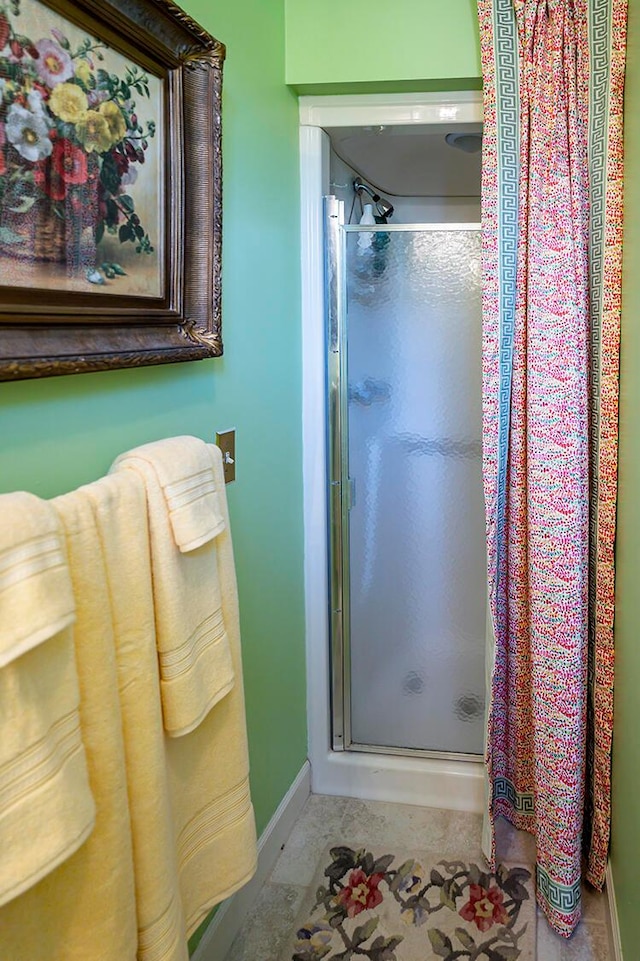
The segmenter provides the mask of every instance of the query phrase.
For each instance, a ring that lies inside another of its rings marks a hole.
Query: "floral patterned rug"
[[[349,961],[356,958],[372,961],[508,961],[535,961],[536,913],[531,870],[522,866],[499,865],[495,873],[489,872],[483,863],[446,859],[432,853],[405,855],[384,853],[379,856],[366,849],[342,845],[326,848],[315,880],[297,918],[295,928],[281,961]]]

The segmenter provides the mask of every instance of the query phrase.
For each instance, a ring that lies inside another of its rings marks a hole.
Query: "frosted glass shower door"
[[[349,496],[347,556],[349,625],[345,631],[347,657],[345,701],[350,723],[349,745],[478,754],[483,750],[486,577],[484,515],[481,464],[481,333],[480,232],[477,228],[439,226],[370,232],[343,226],[344,380],[344,456],[348,458]]]

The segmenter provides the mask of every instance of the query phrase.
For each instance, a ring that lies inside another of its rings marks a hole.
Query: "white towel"
[[[89,784],[80,728],[78,683],[71,625],[76,617],[62,531],[51,505],[28,493],[0,495],[0,905],[20,896],[68,858],[84,843],[95,825],[95,808]]]
[[[214,477],[211,449],[197,438],[180,437],[145,445],[117,458],[110,471],[133,470],[144,480],[148,507],[157,646],[159,659],[164,725],[169,736],[178,737],[193,731],[234,685],[234,666],[221,608],[221,596],[216,554],[216,541],[226,525],[220,506],[225,484]],[[188,528],[184,538],[175,531],[184,527]]]

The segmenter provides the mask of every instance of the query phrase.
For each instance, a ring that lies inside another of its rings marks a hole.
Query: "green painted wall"
[[[286,0],[286,81],[302,93],[335,92],[350,92],[355,84],[364,91],[444,89],[453,87],[451,81],[462,80],[463,89],[479,85],[480,72],[477,8],[476,0],[330,0]]]
[[[238,0],[210,5],[206,0],[182,0],[186,10],[228,45],[224,99],[224,324],[225,357],[221,360],[0,385],[0,490],[27,489],[49,497],[101,476],[118,453],[135,445],[173,434],[190,433],[212,441],[216,428],[237,427],[238,481],[228,488],[240,591],[253,798],[261,832],[306,758],[301,451],[301,382],[299,299],[299,231],[297,102],[284,83],[284,16],[282,0]]]
[[[614,737],[612,867],[625,958],[632,960],[637,954],[638,885],[640,854],[640,815],[638,805],[640,790],[640,725],[638,719],[638,691],[640,687],[640,421],[640,274],[638,267],[640,260],[640,0],[630,0],[625,105],[625,167],[624,293],[623,302],[621,361],[620,459],[617,543],[616,550],[617,574],[615,733]]]

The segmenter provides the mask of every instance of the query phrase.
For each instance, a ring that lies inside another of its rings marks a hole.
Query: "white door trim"
[[[482,93],[478,91],[462,91],[458,92],[321,96],[305,96],[299,98],[300,124],[322,127],[429,124],[476,123],[482,121]]]

